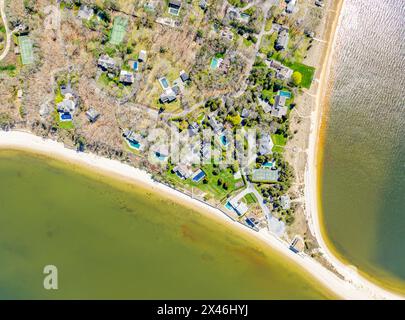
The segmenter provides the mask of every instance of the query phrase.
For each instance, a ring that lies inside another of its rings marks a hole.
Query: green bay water
[[[64,164],[59,161],[19,151],[0,150],[0,298],[35,299],[63,298],[68,299],[96,298],[127,299],[215,299],[224,298],[240,299],[314,299],[335,298],[332,294],[311,277],[297,265],[287,260],[258,241],[204,215],[134,185],[95,174],[76,166]],[[45,265],[55,265],[58,269],[58,290],[48,291],[43,288],[43,269]]]
[[[321,192],[323,217],[326,234],[336,251],[343,259],[380,283],[390,288],[405,292],[405,108],[404,97],[405,81],[403,75],[405,63],[404,51],[405,31],[405,7],[403,2],[394,0],[383,1],[375,0],[346,0],[342,14],[342,24],[338,30],[332,74],[330,103],[326,121],[324,155],[321,172]]]

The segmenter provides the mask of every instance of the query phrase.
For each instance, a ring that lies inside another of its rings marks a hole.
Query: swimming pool
[[[224,135],[223,134],[220,138],[220,140],[223,145],[224,146],[226,147],[229,143],[229,142],[226,136]]]
[[[139,142],[135,141],[133,141],[127,140],[127,142],[131,148],[139,150],[141,146],[141,144]]]
[[[266,167],[270,167],[270,168],[274,166],[274,163],[272,162],[266,162],[261,166]]]
[[[222,61],[222,59],[220,58],[213,57],[211,61],[210,67],[212,68],[210,69],[215,69],[219,67],[219,66]]]
[[[194,182],[198,182],[206,176],[205,172],[204,171],[200,169],[198,172],[192,179]]]
[[[161,85],[164,90],[168,88],[169,87],[169,83],[167,79],[164,77],[163,77],[159,79],[159,81]]]
[[[291,93],[287,91],[279,91],[279,95],[282,96],[289,98],[291,98]]]
[[[71,121],[72,119],[72,115],[69,113],[61,113],[60,116],[60,121]]]
[[[225,205],[226,208],[231,211],[235,211],[234,210],[230,203],[228,201]]]
[[[138,61],[136,61],[134,62],[132,68],[133,66],[133,70],[137,71],[138,69]]]

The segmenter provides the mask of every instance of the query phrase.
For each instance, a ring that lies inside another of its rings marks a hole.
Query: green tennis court
[[[28,36],[20,36],[19,39],[19,44],[21,52],[22,63],[23,65],[32,64],[34,61],[33,49],[33,45],[31,41]]]
[[[123,40],[126,32],[126,28],[128,23],[128,20],[124,18],[120,17],[115,17],[114,22],[113,29],[111,34],[110,43],[114,45],[119,45]]]

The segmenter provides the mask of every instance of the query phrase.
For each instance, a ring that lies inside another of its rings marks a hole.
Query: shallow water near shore
[[[219,298],[248,299],[322,299],[335,297],[295,263],[291,262],[253,238],[197,212],[134,185],[96,174],[74,165],[20,151],[0,150],[0,299],[76,299],[88,298],[157,299],[215,299]],[[44,265],[55,265],[58,269],[58,290],[51,291],[43,289]]]
[[[401,2],[395,1],[346,0],[342,15],[342,22],[337,35],[337,41],[332,69],[333,80],[329,84],[331,93],[328,110],[325,119],[325,142],[320,176],[323,219],[325,234],[340,257],[374,280],[387,287],[405,293],[405,257],[403,248],[405,244],[405,124],[404,93],[405,84],[402,72],[405,66],[405,61],[403,53],[405,13],[405,8]]]

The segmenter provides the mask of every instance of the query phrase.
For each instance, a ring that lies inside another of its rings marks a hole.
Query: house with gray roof
[[[169,103],[176,100],[176,93],[171,89],[173,88],[168,88],[160,95],[160,99],[161,103]]]
[[[287,29],[281,29],[283,30],[279,32],[278,37],[276,41],[275,48],[278,51],[284,50],[287,48],[289,40],[289,34]]]
[[[275,117],[280,118],[283,116],[286,116],[288,109],[285,105],[287,98],[286,96],[282,96],[279,95],[275,96],[275,101],[274,106],[273,106],[271,111],[271,115]]]
[[[100,113],[92,107],[86,112],[86,115],[89,121],[93,123],[96,122],[100,115]]]
[[[286,13],[291,13],[289,14],[293,13],[296,5],[296,0],[286,0],[287,5],[286,9]]]
[[[138,61],[141,62],[146,62],[147,58],[147,52],[145,50],[141,50],[138,55]]]
[[[134,74],[131,72],[125,70],[121,70],[119,80],[122,83],[126,84],[130,84],[134,83],[135,79]]]
[[[117,67],[117,65],[114,59],[105,54],[106,55],[101,55],[98,60],[98,66],[104,70],[113,71],[115,71]]]
[[[267,134],[262,134],[261,138],[259,140],[259,153],[260,155],[264,155],[272,153],[272,149],[274,145],[274,144],[271,138],[270,134],[269,134],[265,133]]]
[[[222,131],[223,130],[223,126],[222,124],[217,122],[214,116],[210,116],[209,119],[209,123],[212,128],[216,134],[217,133],[218,133]]]
[[[192,171],[187,165],[183,164],[179,164],[173,168],[173,170],[177,175],[179,177],[184,180],[189,178],[193,173]]]
[[[288,195],[284,195],[280,197],[280,203],[282,208],[286,210],[290,209],[291,204],[290,206],[291,201],[290,197]]]
[[[94,15],[94,11],[91,7],[86,5],[82,5],[79,10],[77,16],[80,19],[86,20],[90,20]]]

